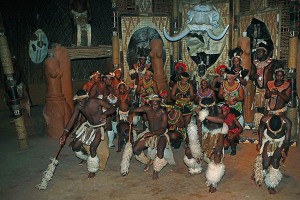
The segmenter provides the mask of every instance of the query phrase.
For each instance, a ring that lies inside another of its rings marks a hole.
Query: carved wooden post
[[[73,109],[73,101],[70,97],[73,93],[71,78],[71,69],[69,57],[66,49],[58,46],[54,50],[54,57],[47,58],[45,62],[45,73],[47,84],[46,100],[44,110],[44,115],[47,127],[46,128],[49,136],[55,138],[59,138],[63,132],[64,128],[70,117],[72,112],[70,105],[72,105]]]
[[[254,119],[254,109],[251,109],[252,107],[253,102],[255,93],[255,90],[253,82],[249,80],[244,88],[244,97],[243,110],[244,122],[248,124],[252,123]],[[239,38],[238,43],[237,45],[240,46],[243,51],[243,53],[241,56],[241,64],[244,68],[249,70],[248,77],[251,71],[251,57],[250,38],[246,36],[247,32],[243,32],[243,37]]]
[[[240,0],[235,0],[234,3],[234,24],[233,22],[234,26],[233,29],[234,33],[233,38],[233,44],[232,42],[233,47],[234,47],[238,46],[239,32],[238,16],[238,15],[240,11]],[[244,31],[246,30],[241,30]]]
[[[297,109],[297,91],[300,91],[299,90],[299,86],[297,89],[296,83],[299,84],[299,72],[300,70],[298,68],[297,75],[298,79],[296,82],[296,76],[297,56],[298,46],[299,24],[299,8],[300,4],[298,0],[290,0],[290,30],[289,47],[289,51],[288,68],[289,66],[292,77],[291,75],[291,86],[292,88],[291,103],[288,108],[287,112],[287,116],[292,122],[292,134],[291,139],[296,140],[298,120],[297,113],[299,116]],[[300,93],[298,92],[298,97]]]
[[[159,92],[160,91],[166,91],[170,94],[169,88],[168,85],[168,81],[164,71],[163,58],[163,44],[161,39],[153,39],[152,41],[151,39],[150,46],[151,50],[149,54],[150,58],[151,58],[151,62],[154,73],[153,76],[154,79],[157,83]]]
[[[179,27],[178,10],[178,0],[173,0],[173,21],[172,19],[173,23],[172,27],[173,31],[173,34],[176,35],[177,35],[179,31]],[[179,58],[179,53],[178,49],[179,47],[178,42],[174,42],[172,43],[173,45],[173,60],[174,62],[178,62]]]
[[[3,32],[0,32],[0,53],[1,61],[3,68],[4,75],[6,76],[5,86],[7,89],[6,93],[7,92],[10,99],[10,106],[14,116],[14,120],[17,132],[18,139],[19,141],[19,145],[20,149],[28,149],[27,132],[24,123],[24,119],[22,115],[22,112],[19,97],[17,91],[16,82],[13,77],[14,72],[11,57],[10,51],[8,45],[7,39]]]
[[[116,5],[116,0],[112,0],[112,4],[113,18],[113,28],[112,33],[113,31],[112,42],[112,47],[113,49],[112,54],[112,58],[114,69],[118,68],[118,67],[120,63],[119,59],[120,55],[120,51],[119,46],[120,46],[119,42],[118,29],[118,15]]]

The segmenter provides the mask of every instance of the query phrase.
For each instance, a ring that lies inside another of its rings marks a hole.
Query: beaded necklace
[[[181,81],[176,82],[178,83],[177,86],[178,84],[178,88],[180,92],[185,94],[189,89],[190,85],[191,84],[187,83],[186,86],[182,86],[181,83]]]
[[[179,112],[179,115],[177,110],[173,110],[175,111],[175,117],[172,119],[169,112],[168,117],[168,123],[173,125],[177,123],[181,115]]]
[[[146,89],[150,87],[151,87],[152,83],[153,83],[152,80],[152,79],[146,82],[146,81],[143,77],[142,81],[143,79],[143,87]]]
[[[198,90],[198,94],[200,98],[206,98],[211,96],[213,91],[209,89],[208,88],[207,92],[203,92],[201,88]]]
[[[239,88],[240,84],[240,83],[236,81],[235,80],[233,85],[229,85],[228,81],[225,81],[224,84],[224,89],[228,92],[230,93],[235,91]]]

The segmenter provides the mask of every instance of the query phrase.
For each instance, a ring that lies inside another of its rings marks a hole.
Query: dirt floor
[[[73,199],[77,200],[92,199],[127,199],[131,200],[138,199],[162,199],[167,200],[192,199],[240,199],[270,199],[275,200],[300,199],[300,147],[291,147],[289,155],[281,170],[283,173],[283,178],[278,188],[276,195],[269,195],[265,185],[258,187],[250,180],[253,162],[257,153],[255,149],[255,144],[240,144],[236,156],[230,156],[228,151],[225,154],[224,163],[226,166],[226,172],[218,187],[217,193],[213,194],[208,194],[208,189],[205,185],[205,172],[207,165],[203,165],[204,170],[201,174],[192,176],[188,175],[188,169],[183,162],[184,149],[182,148],[173,151],[177,165],[175,166],[167,166],[161,171],[159,180],[152,180],[152,171],[143,172],[143,166],[133,158],[131,164],[129,176],[122,177],[119,172],[122,153],[116,153],[116,149],[111,150],[111,153],[106,170],[97,173],[95,179],[87,179],[87,170],[85,165],[82,166],[78,165],[79,161],[74,155],[68,146],[63,149],[59,158],[60,163],[57,167],[53,178],[50,182],[46,190],[40,191],[34,187],[41,182],[42,174],[50,163],[49,157],[54,157],[59,147],[58,141],[48,137],[45,132],[44,122],[42,114],[43,106],[32,107],[32,117],[29,119],[26,118],[28,137],[30,148],[27,150],[19,150],[17,137],[14,125],[10,123],[9,114],[7,110],[0,110],[0,135],[1,133],[0,146],[1,151],[0,160],[0,199],[19,200],[36,199],[40,200],[47,199]]]

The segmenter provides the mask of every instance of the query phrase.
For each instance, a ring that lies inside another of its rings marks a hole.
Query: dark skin
[[[82,87],[82,89],[86,91],[88,94],[90,91],[92,86],[96,83],[100,81],[101,81],[101,77],[100,74],[95,73],[94,76],[95,74],[95,76],[85,83]]]
[[[140,57],[142,58],[138,58],[138,63],[135,63],[133,66],[134,69],[138,69],[137,68],[141,70],[142,72],[146,67],[147,71],[150,67],[150,65],[148,64],[146,64],[147,58],[145,57]],[[139,78],[143,78],[138,76],[140,75],[137,73],[135,73],[129,76],[132,78],[130,79],[135,80],[135,84],[137,85],[139,80]]]
[[[262,80],[262,86],[260,86],[258,82],[259,78],[258,74],[257,73],[257,67],[252,62],[250,77],[249,75],[250,80],[254,81],[256,86],[257,87],[263,89],[263,88],[267,88],[267,82],[273,80],[273,78],[274,70],[272,66],[272,61],[270,64],[265,67],[264,67],[263,71]],[[266,53],[267,52],[262,49],[258,49],[256,52],[257,54],[257,59],[260,61],[264,61],[268,59],[268,57]],[[257,111],[261,113],[266,113],[266,109],[263,107],[256,107]]]
[[[133,114],[136,113],[146,113],[148,119],[150,132],[145,133],[143,137],[136,141],[136,142],[133,148],[133,152],[135,155],[139,155],[147,148],[146,145],[147,142],[150,138],[151,137],[155,135],[159,136],[165,133],[165,132],[167,128],[167,114],[166,110],[163,109],[160,104],[160,101],[151,101],[150,106],[146,105],[143,106],[130,111],[128,119],[128,123],[132,124],[133,118]],[[164,150],[166,146],[167,142],[167,141],[166,137],[162,136],[158,138],[157,151],[157,157],[161,159],[164,157]],[[158,173],[154,171],[153,170],[153,174],[152,178],[154,179],[158,179]]]
[[[102,99],[108,102],[107,97],[110,96],[112,97],[112,94],[114,94],[113,88],[111,86],[112,79],[107,77],[103,78],[103,81],[98,82],[93,85],[90,91],[89,96],[95,98],[99,98],[99,94],[101,96],[102,94],[103,98]],[[107,121],[107,129],[108,131],[112,131],[111,116],[108,116]]]
[[[118,148],[117,152],[121,152],[121,150],[125,142],[129,142],[133,145],[134,144],[132,130],[129,134],[130,126],[131,125],[127,122],[122,122],[117,125],[118,135],[119,133],[118,142]],[[128,141],[129,139],[128,135],[130,134],[131,135],[130,137],[130,141]],[[128,174],[123,174],[124,176]]]
[[[267,86],[265,97],[266,99],[270,99],[272,95],[276,95],[277,97],[276,104],[274,110],[277,110],[283,108],[287,104],[290,99],[291,93],[291,86],[290,86],[285,90],[284,90],[281,92],[279,92],[277,88],[275,88],[270,91],[270,90]],[[274,83],[276,87],[278,87],[285,83],[284,78],[284,73],[281,71],[279,71],[275,73],[275,81]]]
[[[182,99],[185,94],[177,94],[176,96],[176,92],[178,88],[178,82],[176,83],[175,84],[172,89],[171,95],[171,99],[175,101],[179,99]],[[185,98],[189,98],[190,102],[191,101],[194,99],[194,92],[192,84],[190,84],[189,88],[188,92],[189,90],[190,96],[188,97]],[[189,114],[191,115],[186,115],[184,116],[185,126],[188,127],[186,126],[190,123],[191,117],[193,115]],[[187,78],[182,78],[180,82],[182,86],[183,87],[184,87],[188,84],[188,80],[190,79]]]
[[[208,94],[211,90],[209,86],[209,84],[207,80],[203,80],[200,82],[200,86],[199,91],[202,96],[204,96]],[[194,99],[195,103],[198,103],[200,99],[199,95],[196,94],[195,96],[197,97]],[[215,102],[216,102],[216,98],[215,93],[212,93],[212,97],[214,101]]]
[[[233,60],[233,68],[236,74],[236,77],[243,86],[246,86],[247,84],[247,82],[244,78],[240,77],[239,73],[242,69],[241,64],[240,66],[241,62],[240,58],[235,57]]]
[[[180,78],[180,77],[182,73],[184,70],[184,68],[182,67],[178,67],[177,71],[175,71],[176,75],[175,80],[176,78],[176,82],[175,83],[174,81],[170,79],[169,83],[169,87],[172,88],[173,88],[173,87],[178,80],[179,82]]]
[[[234,118],[232,124],[227,124],[229,128],[229,130],[228,134],[226,135],[224,143],[224,148],[228,148],[230,144],[230,146],[235,149],[236,145],[234,140],[236,139],[239,134],[241,134],[241,133],[243,129],[241,125],[235,117]],[[221,107],[225,120],[229,113],[228,109],[222,108]],[[238,131],[234,133],[230,131],[231,130],[236,129],[234,128],[238,128]]]
[[[119,86],[117,98],[118,100],[116,104],[116,107],[118,107],[120,111],[126,112],[129,110],[130,100],[129,96],[126,90],[126,88],[124,84],[123,84]],[[124,138],[126,138],[124,132],[125,131],[129,129],[129,124],[127,123],[121,123],[122,124],[118,125],[120,130],[119,132],[118,130],[119,135],[118,140],[118,147],[117,152],[120,152],[123,144]],[[119,115],[117,121],[120,122]]]
[[[113,73],[115,73],[115,75],[113,79],[112,80],[112,81],[111,85],[115,92],[116,95],[118,92],[118,87],[117,89],[118,84],[122,81],[121,78],[121,71],[119,70],[117,70]]]
[[[219,107],[217,116],[213,116],[212,109],[214,107],[208,107],[210,108],[205,108],[209,110],[209,116],[207,116],[205,120],[202,122],[197,118],[198,132],[200,144],[202,144],[202,123],[204,123],[206,127],[210,130],[216,129],[219,128],[219,124],[222,124],[224,121],[224,116],[221,109]],[[217,164],[221,162],[222,157],[222,153],[224,141],[224,138],[222,134],[218,139],[216,145],[216,146],[212,155],[208,155],[206,156],[211,156],[207,159],[212,159],[211,157],[213,156],[213,162]],[[218,190],[212,185],[210,185],[209,188],[209,193],[214,193]],[[192,157],[190,149],[188,148],[185,153],[186,153],[187,157],[190,158]],[[197,160],[198,164],[200,161],[201,160]]]
[[[230,98],[224,102],[227,104],[230,105],[235,105],[237,102],[245,100],[244,99],[244,92],[242,87],[240,87],[239,86],[238,91],[239,96],[237,97],[235,97],[231,99]],[[227,76],[226,81],[227,81],[229,85],[233,85],[235,81],[236,81],[234,76]],[[218,97],[221,99],[224,99],[224,90],[223,85],[222,85],[218,93]]]
[[[263,153],[262,151],[263,165],[263,169],[267,169],[270,165],[271,166],[276,169],[278,169],[280,165],[280,160],[286,158],[290,144],[291,132],[292,123],[288,118],[284,116],[280,116],[281,120],[287,122],[282,125],[282,129],[279,133],[275,134],[271,132],[267,125],[267,121],[270,120],[273,115],[269,114],[270,115],[266,115],[261,119],[258,131],[259,137],[259,143],[257,144],[257,148],[260,149],[262,145],[262,141],[263,135],[264,130],[267,129],[267,135],[273,139],[278,139],[284,136],[285,136],[284,142],[283,143],[281,147],[277,147],[273,155],[269,157],[267,154],[269,143],[268,141],[264,146]],[[276,192],[274,188],[268,188],[269,193],[271,194],[275,194]],[[253,175],[252,178],[253,180]]]
[[[264,85],[260,86],[257,81],[259,77],[257,73],[257,67],[253,64],[252,63],[251,69],[251,73],[249,78],[254,81],[255,81],[256,86],[260,88],[267,88],[267,85],[266,85],[268,81],[273,80],[273,75],[274,71],[272,65],[272,63],[270,64],[264,68],[263,73],[263,84]],[[257,52],[257,59],[260,61],[264,61],[268,59],[268,58],[265,51],[262,49],[258,49]]]
[[[143,87],[143,83],[142,79],[140,79],[137,86],[136,93],[140,94]],[[143,79],[147,82],[151,80],[152,78],[152,76],[150,72],[148,70],[145,74],[144,78]],[[158,87],[156,82],[154,80],[153,83],[153,88],[154,94],[158,94]]]
[[[181,116],[175,124],[168,124],[168,130],[169,130],[168,134],[170,138],[170,141],[172,141],[176,142],[181,140],[182,138],[181,133],[175,130],[178,128],[184,128],[184,121],[182,115]],[[174,109],[169,109],[168,114],[168,119],[172,119],[176,118],[176,116],[180,114],[180,111],[175,112],[177,111]]]
[[[145,76],[141,79],[139,81],[136,89],[136,93],[140,95],[146,91],[142,91],[145,89],[143,84],[143,80],[144,78],[145,82],[147,82],[151,80],[152,79],[152,75],[150,71],[146,71]],[[154,94],[158,94],[158,88],[157,84],[153,79],[153,83],[152,85]],[[145,122],[147,121],[147,117],[144,113],[142,116],[143,116],[143,121]],[[147,125],[144,125],[144,129],[146,126]],[[151,94],[146,94],[149,95]]]
[[[73,127],[80,113],[81,114],[82,114],[90,124],[94,125],[98,125],[102,123],[105,123],[107,116],[115,112],[116,109],[108,103],[102,100],[93,98],[86,98],[81,100],[80,101],[79,99],[74,108],[74,111],[71,117],[66,126],[66,130],[71,130]],[[97,148],[99,145],[101,141],[101,134],[96,134],[95,138],[94,139],[90,145],[90,153],[91,157],[95,157]],[[77,138],[72,145],[72,150],[75,151],[80,151],[83,145],[82,141],[78,138]],[[64,131],[62,135],[59,140],[60,144],[61,145],[65,145],[66,141],[67,138],[70,132]],[[95,173],[90,172],[88,176],[88,178],[93,178],[95,175]],[[107,110],[104,114],[102,110],[102,109],[104,106]]]

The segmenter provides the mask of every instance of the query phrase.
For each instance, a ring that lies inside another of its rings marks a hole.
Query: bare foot
[[[91,172],[90,172],[88,176],[88,179],[93,178],[95,177],[95,173]]]
[[[276,190],[273,188],[268,188],[269,195],[270,194],[276,194]]]
[[[145,165],[144,170],[144,172],[148,171],[150,167],[153,163],[153,160],[151,160]]]
[[[209,193],[214,193],[218,190],[216,188],[211,185],[209,187]]]
[[[79,163],[79,165],[82,165],[86,164],[87,161],[85,160],[81,160]]]
[[[158,172],[154,171],[153,170],[153,174],[152,179],[154,180],[159,179],[158,174]]]

